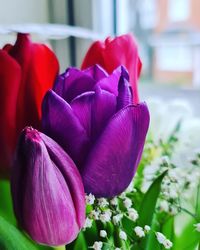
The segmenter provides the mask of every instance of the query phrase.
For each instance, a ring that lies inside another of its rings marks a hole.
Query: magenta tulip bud
[[[85,201],[83,184],[79,173],[74,163],[58,144],[50,138],[34,129],[30,128],[25,128],[22,132],[20,136],[16,153],[16,157],[13,169],[11,185],[14,208],[15,213],[20,226],[30,235],[32,239],[39,243],[53,246],[58,245],[67,244],[74,240],[79,232],[85,221]]]

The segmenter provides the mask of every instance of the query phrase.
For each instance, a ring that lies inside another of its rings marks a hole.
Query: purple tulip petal
[[[117,106],[117,110],[119,110],[129,105],[133,104],[132,88],[131,87],[128,81],[122,76],[121,76],[119,81],[118,88]]]
[[[92,77],[85,73],[75,68],[68,68],[65,73],[58,77],[53,89],[55,92],[69,103],[78,95],[79,95],[84,92],[92,90],[96,83],[96,82]]]
[[[84,185],[86,193],[91,193],[99,197],[112,197],[124,191],[131,181],[134,175],[140,160],[149,123],[149,114],[147,106],[144,103],[136,106],[128,106],[121,110],[112,118],[95,145],[92,149],[81,174],[83,178]]]
[[[96,65],[90,67],[83,71],[86,74],[92,77],[96,82],[106,77],[108,77],[108,74],[107,73],[103,68],[96,64]]]
[[[67,181],[71,182],[75,181],[69,178],[73,177],[68,175],[65,179],[58,166],[54,163],[50,157],[46,147],[39,134],[40,133],[32,133],[26,130],[21,135],[17,150],[17,161],[14,165],[12,183],[12,190],[15,212],[20,225],[29,233],[34,240],[42,244],[55,245],[59,245],[69,243],[75,239],[80,229],[76,219],[77,218],[76,211],[73,202],[73,198],[70,193],[67,183]],[[65,153],[60,147],[60,157],[65,160],[64,164],[66,169],[68,168],[74,172],[76,167],[70,158],[65,157]],[[84,197],[82,189],[80,191]],[[78,188],[75,192],[79,192]],[[78,182],[81,179],[77,179]]]
[[[60,171],[65,178],[65,180],[67,183],[72,197],[76,212],[77,218],[77,222],[79,226],[79,228],[82,228],[84,224],[85,220],[85,202],[84,189],[83,185],[82,180],[78,171],[70,157],[65,153],[61,149],[59,145],[49,137],[41,133],[40,135],[44,142],[50,156],[54,163],[58,166]],[[67,164],[68,162],[67,167],[66,166],[66,162]],[[79,192],[76,191],[79,190]]]
[[[94,92],[87,92],[81,95],[76,98],[71,102],[71,106],[73,110],[75,115],[78,117],[80,122],[83,126],[87,132],[88,137],[90,137],[92,142],[97,139],[95,138],[100,134],[102,130],[106,125],[109,119],[113,116],[116,111],[116,97],[112,94],[104,90],[102,90],[98,87],[97,87]]]
[[[42,126],[44,133],[45,133],[59,143],[75,162],[76,164],[82,162],[82,157],[84,157],[86,152],[88,149],[88,145],[89,141],[88,137],[84,128],[81,124],[79,120],[75,115],[69,104],[65,101],[53,91],[49,90],[45,96],[43,101],[42,108]]]
[[[118,83],[121,76],[122,76],[126,79],[129,80],[129,77],[127,71],[123,66],[119,66],[118,68],[113,71],[113,73],[106,78],[104,78],[97,83],[97,85],[101,87],[101,89],[103,89],[107,91],[116,95],[117,97],[118,93]]]

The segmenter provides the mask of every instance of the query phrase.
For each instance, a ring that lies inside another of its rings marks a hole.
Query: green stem
[[[196,220],[197,220],[197,218],[196,214],[194,214],[185,208],[181,207],[181,204],[179,199],[179,205],[174,204],[177,208],[191,216]]]
[[[198,215],[199,199],[200,193],[200,182],[198,183],[197,192],[196,201],[196,205],[195,214]]]
[[[178,207],[178,208],[191,216],[195,219],[197,219],[197,216],[191,212],[184,208],[180,207]]]

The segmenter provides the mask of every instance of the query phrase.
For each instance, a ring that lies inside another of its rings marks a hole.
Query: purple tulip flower
[[[34,129],[30,128],[25,128],[22,132],[20,136],[17,148],[15,161],[12,174],[11,187],[15,214],[20,225],[36,242],[49,245],[60,245],[69,243],[75,239],[85,221],[85,199],[84,190],[81,177],[74,163],[59,145],[50,138]]]
[[[43,99],[42,112],[42,121],[43,131],[59,143],[70,156],[76,164],[82,176],[85,190],[87,193],[91,193],[98,197],[112,197],[124,191],[130,183],[134,175],[140,160],[149,124],[149,114],[148,109],[145,103],[133,105],[133,96],[132,89],[129,83],[129,77],[126,69],[122,66],[118,68],[110,75],[97,65],[82,71],[75,68],[70,68],[64,73],[58,77],[53,90],[49,90]]]

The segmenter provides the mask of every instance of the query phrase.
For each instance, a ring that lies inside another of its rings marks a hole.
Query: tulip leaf
[[[137,239],[136,237],[134,238],[133,230],[136,225],[136,223],[132,221],[132,220],[125,216],[122,218],[122,223],[124,231],[125,231],[128,236],[129,237],[135,240]]]
[[[4,219],[5,218],[0,217],[0,249],[5,250],[36,250],[37,248],[34,244],[29,241],[24,234],[19,231],[16,227],[12,225]]]
[[[173,242],[174,240],[175,233],[174,231],[175,227],[174,229],[175,226],[174,223],[175,225],[174,220],[174,216],[170,216],[172,217],[168,218],[162,226],[162,232],[169,240]]]
[[[71,243],[72,244],[66,245],[66,250],[87,250],[87,244],[85,240],[83,232],[80,232],[76,240]]]
[[[26,237],[23,233],[24,232],[19,231],[15,226],[16,226],[16,221],[14,213],[12,204],[12,200],[10,188],[10,182],[7,180],[0,180],[0,200],[4,202],[0,202],[0,241],[1,239],[0,245],[0,249],[15,249],[16,248],[9,247],[6,248],[6,246],[1,248],[3,240],[1,237],[4,237],[4,233],[2,232],[1,234],[1,230],[5,230],[6,227],[6,231],[7,229],[7,225],[4,229],[2,229],[2,224],[8,224],[11,229],[13,233],[17,232],[16,235],[21,235],[21,237],[17,237],[20,239],[24,238],[28,245],[29,244],[33,245],[34,248],[32,249],[42,249],[40,250],[52,249],[51,247],[45,246],[36,245],[36,243],[32,243],[32,241],[27,238]],[[15,247],[15,243],[14,241],[14,245]],[[25,249],[27,248],[23,248],[21,249]]]
[[[200,183],[199,181],[197,188],[196,192],[197,192],[196,198],[196,202],[195,207],[196,205],[195,209],[195,212],[198,219],[200,220]]]
[[[142,226],[143,227],[146,225],[152,226],[153,218],[155,214],[155,210],[158,198],[160,193],[162,181],[165,176],[167,172],[168,171],[165,171],[153,182],[148,190],[145,194],[141,202],[139,210],[139,214],[138,225]],[[141,249],[148,249],[147,247],[150,237],[145,237],[143,241],[141,241]]]
[[[182,229],[180,234],[176,234],[174,241],[174,250],[177,249],[186,250],[190,249],[191,250],[196,250],[199,242],[199,232],[195,231],[194,224],[196,224],[197,223],[195,219],[191,217],[189,217],[189,215],[184,214],[180,217],[178,217],[176,221],[177,227],[180,227],[180,224]],[[186,224],[185,222],[186,220]]]
[[[1,180],[0,183],[0,215],[13,224],[16,225],[16,221],[13,210],[11,194],[10,189],[10,185],[9,181],[5,180]]]
[[[160,226],[159,228],[160,224],[159,226],[157,215],[155,214],[153,217],[152,223],[151,225],[151,229],[153,229],[149,232],[148,237],[148,245],[147,243],[146,248],[145,250],[158,250],[162,249],[156,238],[155,231],[160,231]]]

